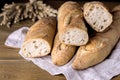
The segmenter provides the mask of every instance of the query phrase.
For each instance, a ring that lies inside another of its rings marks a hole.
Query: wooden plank
[[[49,73],[39,68],[31,62],[30,62],[23,60],[0,60],[0,80],[66,80],[64,76],[63,78],[63,75],[55,76],[50,75]]]
[[[19,59],[23,59],[18,53],[19,49],[15,49],[4,46],[0,46],[0,60],[8,60]]]
[[[30,62],[23,60],[0,60],[0,80],[66,80],[64,76],[62,75],[53,76],[49,74],[49,73],[44,70],[43,70],[35,65],[31,62]],[[113,80],[120,80],[120,76],[118,76],[112,79]]]

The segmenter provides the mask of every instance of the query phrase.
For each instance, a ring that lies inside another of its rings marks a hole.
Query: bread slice
[[[83,9],[84,17],[87,22],[94,30],[98,32],[102,32],[108,28],[112,22],[113,20],[112,21],[112,16],[110,12],[108,10],[104,5],[102,2],[92,1],[94,2],[88,2],[84,4]]]
[[[68,45],[64,44],[60,42],[58,33],[57,33],[55,38],[53,48],[51,54],[52,62],[56,65],[60,66],[64,65],[68,62],[70,61],[70,60],[73,56],[74,55],[77,48],[76,46]]]
[[[30,40],[24,43],[22,47],[22,51],[24,56],[27,57],[31,57],[29,58],[35,57],[39,57],[47,55],[49,53],[50,53],[51,48],[49,44],[47,44],[49,43],[44,40],[40,39],[33,39],[31,40]]]
[[[82,11],[79,4],[77,2],[69,1],[67,2],[66,2],[59,8],[58,13],[58,28],[59,38],[62,44],[63,43],[69,45],[79,46],[81,45],[85,45],[88,41],[89,38],[88,37],[87,29],[83,20]]]
[[[50,53],[51,51],[53,41],[56,29],[56,22],[55,18],[54,18],[48,17],[50,18],[44,18],[38,21],[32,26],[30,27],[29,31],[28,31],[24,42],[21,49],[22,49],[22,54],[23,52],[24,57],[32,58],[35,57],[39,57],[44,56]]]
[[[85,25],[82,19],[78,18],[77,20],[75,17],[74,23],[73,21],[70,25],[66,26],[69,27],[65,29],[62,31],[62,35],[61,33],[59,37],[61,41],[61,42],[65,44],[78,46],[83,45],[85,45],[88,41],[88,37],[87,28],[86,30]]]

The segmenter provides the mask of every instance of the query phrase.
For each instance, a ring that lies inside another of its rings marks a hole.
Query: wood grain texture
[[[30,62],[23,60],[0,60],[0,80],[65,80],[65,78],[61,75],[57,76],[53,76],[48,73],[45,71],[41,69],[35,65],[31,62]]]
[[[66,80],[64,76],[63,75],[53,76],[49,74],[49,73],[35,65],[31,62],[29,62],[25,60],[18,54],[17,54],[19,50],[20,49],[16,49],[8,47],[5,46],[4,43],[8,35],[15,30],[23,26],[30,26],[34,23],[29,20],[25,20],[25,21],[20,22],[14,25],[13,26],[13,27],[9,29],[3,26],[1,27],[0,25],[0,80]],[[48,0],[45,2],[51,5],[56,8],[58,8],[64,1],[60,0],[62,1],[49,0],[48,2]],[[111,9],[116,5],[120,4],[120,2],[105,2],[106,5]],[[120,80],[120,75],[115,77],[111,80]],[[80,2],[81,6],[82,6],[84,2]]]

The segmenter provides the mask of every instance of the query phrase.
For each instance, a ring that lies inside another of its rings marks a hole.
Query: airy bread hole
[[[71,40],[69,39],[68,37],[67,41]]]
[[[65,42],[65,40],[62,40],[62,42]]]
[[[36,43],[36,41],[33,41],[33,43]]]
[[[29,55],[31,55],[31,52],[28,52]]]
[[[98,5],[96,8],[97,9],[99,9]]]
[[[103,29],[103,26],[99,27],[102,29]]]
[[[69,34],[69,32],[66,33]]]
[[[34,47],[37,49],[39,47],[35,45]]]
[[[26,57],[29,57],[29,54],[25,54]]]
[[[69,40],[68,43],[71,43]]]
[[[107,20],[104,20],[105,23]]]
[[[24,51],[26,51],[26,48],[24,48]]]
[[[97,23],[95,22],[92,24],[95,25]]]
[[[88,10],[93,11],[93,8],[96,6],[90,6],[92,7]]]
[[[46,53],[49,51],[45,50],[45,54]]]

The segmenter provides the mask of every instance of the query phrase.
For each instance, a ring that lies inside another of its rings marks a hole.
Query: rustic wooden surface
[[[4,43],[8,35],[15,30],[23,26],[30,26],[34,23],[28,20],[25,21],[23,21],[14,25],[13,26],[13,27],[9,29],[3,26],[0,27],[0,80],[66,80],[64,76],[62,75],[55,76],[51,75],[47,72],[41,69],[35,65],[31,62],[25,60],[18,54],[17,54],[19,50],[20,49],[16,49],[8,47],[5,46]],[[55,7],[56,8],[57,8],[64,2],[62,1],[53,1],[55,0],[51,1],[45,2]],[[120,2],[105,2],[106,5],[112,9],[115,5],[120,4]],[[120,75],[117,76],[112,79],[113,80],[120,80]],[[82,3],[84,3],[83,1]]]

